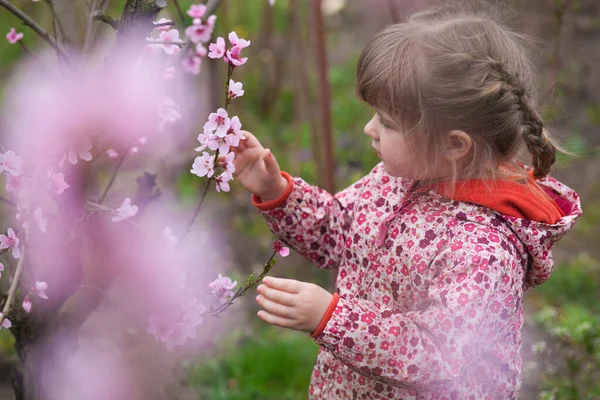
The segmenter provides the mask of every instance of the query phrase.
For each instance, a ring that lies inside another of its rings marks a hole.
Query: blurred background
[[[580,193],[585,212],[575,229],[555,247],[556,270],[548,282],[526,295],[526,315],[523,350],[524,372],[521,399],[600,399],[600,67],[600,0],[530,0],[492,1],[488,3],[513,11],[507,20],[520,30],[539,39],[532,53],[539,70],[544,120],[555,131],[571,154],[561,156],[554,175]],[[435,2],[410,0],[321,0],[325,42],[321,42],[313,0],[276,0],[274,8],[265,0],[225,0],[217,11],[216,38],[235,29],[239,36],[251,40],[248,64],[236,71],[234,80],[244,82],[245,95],[233,103],[229,110],[239,116],[245,129],[254,133],[275,155],[284,170],[330,190],[344,188],[370,170],[378,161],[362,131],[372,112],[354,97],[356,59],[366,41],[383,27]],[[268,327],[255,318],[254,293],[240,303],[227,335],[212,339],[204,357],[187,359],[165,392],[165,398],[198,399],[306,399],[311,370],[319,347],[307,335]],[[235,263],[229,274],[241,280],[251,272],[260,271],[269,254],[273,238],[258,212],[252,208],[248,194],[235,182],[229,195],[210,192],[208,201],[225,215]],[[168,180],[163,176],[163,185],[171,184],[185,207],[193,205],[204,182],[187,172],[195,155],[196,134],[174,138],[178,150],[169,163]],[[200,127],[209,112],[220,105],[226,70],[220,62],[205,60],[200,77],[185,88],[198,94]],[[331,271],[319,271],[295,254],[277,263],[273,275],[314,282],[332,290],[334,277]],[[15,358],[10,333],[0,330],[0,399],[12,399],[8,371]],[[23,49],[2,39],[0,43],[0,99],[16,62],[23,56]],[[14,0],[15,4],[52,33],[52,19],[48,1]],[[12,26],[25,33],[24,43],[33,51],[42,45],[32,31],[0,7],[0,33],[6,34]],[[319,44],[325,44],[327,67],[326,85],[319,74]],[[116,17],[122,12],[124,0],[108,2],[107,13]],[[82,0],[63,12],[76,14],[89,6]],[[159,15],[178,21],[172,4]],[[99,37],[114,35],[108,27],[97,22]],[[183,10],[196,2],[180,0]],[[82,27],[73,22],[74,38]]]

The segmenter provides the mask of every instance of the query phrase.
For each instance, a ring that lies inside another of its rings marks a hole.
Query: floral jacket
[[[545,281],[554,267],[550,248],[572,225],[582,210],[576,193],[551,177],[537,182],[555,195],[565,215],[557,223],[549,224],[504,215],[484,206],[445,198],[434,190],[411,191],[412,182],[388,176],[380,163],[366,176],[345,190],[334,196],[297,178],[293,178],[293,189],[283,204],[262,212],[273,232],[320,268],[338,268],[336,289],[341,298],[324,330],[315,340],[321,347],[313,372],[309,392],[309,399],[516,399],[521,385],[521,330],[523,323],[523,291]]]

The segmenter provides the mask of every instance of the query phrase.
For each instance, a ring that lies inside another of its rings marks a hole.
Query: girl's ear
[[[471,137],[466,133],[462,131],[458,130],[453,130],[448,133],[448,144],[445,150],[444,155],[444,159],[450,162],[457,162],[464,158],[471,151],[473,143]]]

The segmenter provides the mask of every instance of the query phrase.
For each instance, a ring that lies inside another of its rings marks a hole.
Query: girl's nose
[[[378,140],[378,138],[376,126],[377,122],[376,119],[376,115],[372,117],[372,119],[365,125],[364,129],[364,133],[368,136],[376,140]]]

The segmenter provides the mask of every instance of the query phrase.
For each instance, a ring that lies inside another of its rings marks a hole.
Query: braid
[[[556,152],[557,148],[549,138],[544,129],[541,117],[537,111],[532,107],[527,99],[527,94],[523,86],[519,81],[517,76],[508,72],[500,62],[488,57],[487,61],[491,69],[498,74],[498,78],[507,86],[509,91],[514,95],[517,108],[521,115],[523,125],[521,134],[529,152],[532,156],[534,171],[534,178],[539,179],[548,175],[552,166],[556,160]]]

